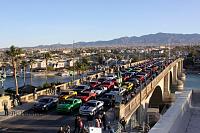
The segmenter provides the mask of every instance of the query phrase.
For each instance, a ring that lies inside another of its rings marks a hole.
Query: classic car
[[[113,88],[114,88],[114,82],[112,81],[104,81],[102,84],[102,86],[107,88],[109,90]]]
[[[105,93],[107,89],[108,88],[106,88],[102,86],[97,86],[99,87],[92,88],[91,91],[92,93],[96,93],[97,96],[99,96]]]
[[[122,88],[124,88],[128,91],[131,91],[133,89],[134,85],[133,83],[129,82],[123,82],[122,84]]]
[[[113,89],[109,92],[111,93],[120,94],[118,95],[123,95],[126,91],[127,90],[121,87],[117,87]]]
[[[47,111],[55,107],[56,107],[58,100],[58,98],[50,97],[44,97],[40,99],[33,105],[32,109],[35,111]]]
[[[68,90],[70,91],[62,91],[59,96],[60,101],[61,100],[65,100],[72,97],[77,95],[77,92],[76,91],[72,91]]]
[[[75,91],[78,93],[82,92],[90,88],[90,86],[86,85],[80,85],[78,86],[77,86],[72,90]]]
[[[94,88],[101,84],[101,82],[95,81],[90,81],[89,84],[91,88]]]
[[[104,102],[102,101],[95,100],[91,100],[89,101],[80,107],[79,112],[82,116],[83,115],[89,116],[87,115],[91,116],[95,116],[97,112],[102,111],[100,110],[104,110],[103,109]]]
[[[57,112],[72,112],[74,110],[79,108],[82,104],[82,100],[80,99],[68,98],[70,99],[64,100],[59,101],[59,104],[57,106],[57,110],[56,108]]]
[[[112,103],[115,98],[116,94],[112,93],[105,93],[101,98],[100,96],[99,100],[104,102],[104,106],[110,107],[111,105],[112,107]]]
[[[96,99],[96,93],[88,92],[90,91],[86,91],[84,92],[78,93],[78,95],[74,97],[77,98],[82,100],[82,102],[86,102],[92,99]]]

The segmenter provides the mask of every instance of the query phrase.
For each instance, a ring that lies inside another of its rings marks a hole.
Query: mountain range
[[[123,37],[111,40],[105,41],[84,42],[78,42],[74,44],[74,48],[75,47],[97,47],[116,46],[132,46],[151,45],[160,45],[169,44],[179,45],[195,43],[196,44],[200,43],[200,34],[183,34],[165,33],[155,33],[157,34],[152,34],[144,35],[139,37],[135,36],[129,37]],[[53,44],[51,45],[41,45],[34,47],[37,48],[72,48],[73,46],[72,44]]]

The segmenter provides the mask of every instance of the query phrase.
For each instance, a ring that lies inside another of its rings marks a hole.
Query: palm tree
[[[46,82],[47,84],[47,80],[48,66],[48,61],[51,57],[51,54],[49,52],[45,52],[47,53],[44,53],[44,56],[46,64],[46,75],[45,73],[46,77]]]
[[[22,53],[22,49],[18,48],[16,48],[16,47],[12,45],[9,50],[6,51],[6,53],[11,60],[12,65],[14,74],[15,85],[16,91],[16,95],[19,95],[18,88],[17,73],[17,63],[20,58],[20,54]]]
[[[32,87],[32,75],[33,65],[35,62],[35,60],[34,59],[30,59],[29,61],[30,67],[30,84]]]
[[[21,65],[23,68],[24,80],[24,88],[26,84],[26,73],[27,61],[23,60],[21,63]]]

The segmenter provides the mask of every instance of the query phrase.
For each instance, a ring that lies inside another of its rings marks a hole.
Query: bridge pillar
[[[163,101],[164,103],[168,103],[171,102],[171,98],[170,85],[170,75],[168,72],[164,78],[164,84],[163,88],[164,86],[163,97]]]
[[[179,78],[181,81],[185,81],[186,77],[187,76],[183,73],[181,73],[179,77]]]

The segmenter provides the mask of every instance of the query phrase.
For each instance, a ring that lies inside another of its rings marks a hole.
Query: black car
[[[85,85],[80,85],[76,87],[72,90],[75,91],[78,93],[83,92],[91,88],[89,87],[91,86]]]
[[[55,107],[56,107],[58,100],[58,98],[49,97],[45,97],[40,99],[39,100],[38,102],[34,104],[33,109],[35,111],[47,111]]]
[[[113,102],[113,99],[115,99],[115,94],[113,93],[105,93],[99,100],[104,102],[104,106],[111,107]]]

